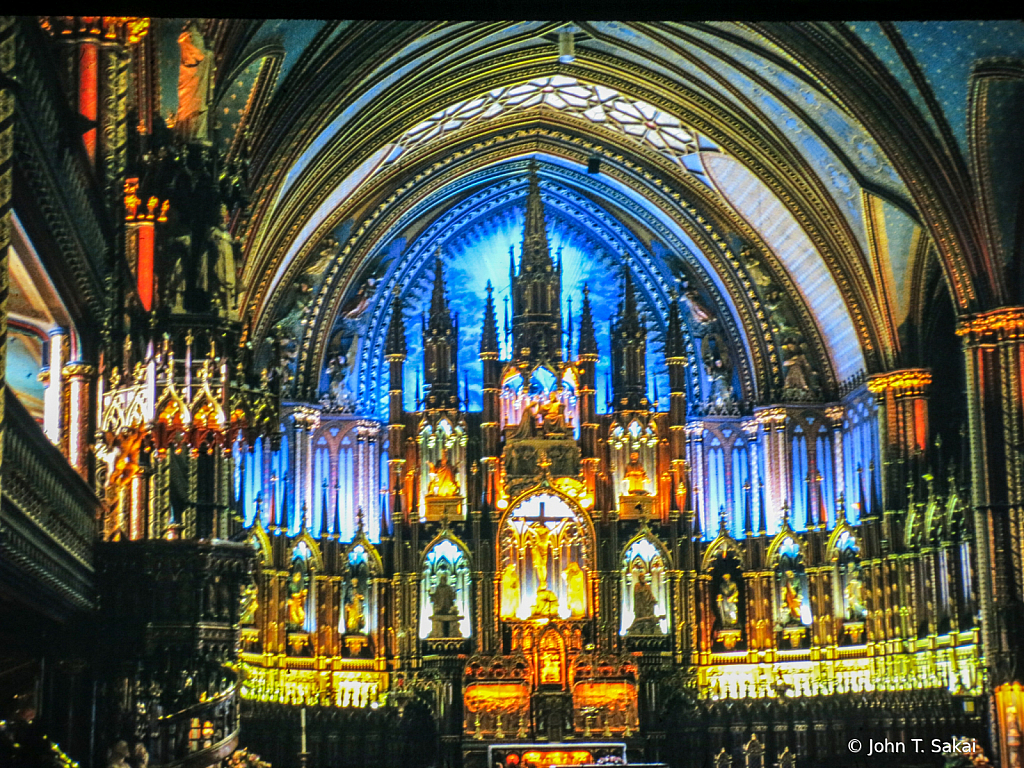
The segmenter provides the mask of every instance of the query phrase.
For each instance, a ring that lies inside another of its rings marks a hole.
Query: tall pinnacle
[[[583,300],[578,343],[578,355],[588,354],[597,355],[598,351],[594,328],[591,305],[589,297],[589,287],[585,283],[583,291]]]
[[[625,331],[634,333],[638,331],[640,327],[640,321],[637,309],[636,299],[630,272],[627,268],[624,272],[624,277],[623,300],[620,309],[620,315],[619,326]]]
[[[543,203],[541,199],[537,171],[538,166],[535,160],[531,160],[529,167],[529,189],[527,199],[526,217],[522,245],[522,258],[520,268],[520,273],[532,271],[551,271],[554,265],[551,258],[549,243],[547,237]]]
[[[486,288],[486,296],[484,317],[480,350],[481,354],[488,353],[498,353],[499,349],[495,309],[493,297],[493,287],[489,279]]]
[[[684,357],[685,355],[681,316],[679,310],[677,297],[673,294],[669,306],[669,314],[665,338],[664,353],[666,358],[671,358]]]
[[[441,329],[451,327],[451,317],[446,292],[441,254],[439,249],[435,259],[435,270],[433,290],[431,299],[430,316],[430,328]]]
[[[399,292],[396,286],[393,296],[392,305],[392,316],[387,330],[385,355],[389,356],[393,355],[405,357],[407,353],[406,333]]]

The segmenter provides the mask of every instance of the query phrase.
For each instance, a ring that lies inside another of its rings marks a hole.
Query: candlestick
[[[306,708],[303,706],[301,710],[301,752],[305,754],[307,750],[306,733]]]

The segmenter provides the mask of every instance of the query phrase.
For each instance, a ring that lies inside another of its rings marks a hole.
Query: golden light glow
[[[522,754],[522,763],[528,763],[539,768],[546,768],[550,766],[585,765],[593,762],[592,752],[583,750],[546,751],[533,750]]]
[[[956,330],[957,336],[964,336],[970,334],[980,335],[991,332],[1002,331],[1008,336],[1017,337],[1024,335],[1024,307],[1004,307],[989,312],[973,315],[960,322]]]
[[[510,711],[528,706],[530,693],[529,689],[526,685],[519,683],[473,683],[468,686],[464,695],[464,703],[469,712],[504,710]]]
[[[870,377],[867,383],[869,391],[876,394],[889,390],[900,391],[922,391],[932,383],[932,372],[926,369],[905,369]]]

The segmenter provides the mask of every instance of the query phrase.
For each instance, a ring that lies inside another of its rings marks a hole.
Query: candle
[[[301,752],[305,754],[307,750],[306,735],[306,708],[303,706],[301,710]]]

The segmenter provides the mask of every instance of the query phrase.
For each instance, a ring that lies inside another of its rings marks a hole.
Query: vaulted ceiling
[[[911,329],[927,309],[929,288],[940,274],[959,313],[1020,301],[1011,266],[1019,254],[1020,174],[1024,144],[1010,117],[1024,108],[1024,25],[1019,22],[796,23],[210,21],[218,58],[217,116],[223,149],[238,153],[246,129],[254,200],[244,225],[248,337],[259,347],[283,322],[294,330],[295,396],[317,397],[328,357],[351,350],[358,397],[369,404],[381,395],[381,342],[394,289],[404,296],[410,314],[422,307],[428,261],[439,247],[448,259],[453,294],[465,293],[464,342],[471,346],[481,319],[472,300],[489,277],[500,294],[507,286],[508,246],[516,242],[526,194],[526,162],[536,158],[553,241],[573,271],[565,292],[576,300],[586,281],[609,314],[615,301],[617,274],[629,268],[640,287],[656,347],[674,293],[689,295],[692,357],[700,358],[699,313],[711,313],[735,361],[739,396],[750,405],[779,398],[783,368],[777,322],[798,325],[827,401],[871,373],[915,363]],[[174,110],[176,20],[159,23],[165,113]],[[694,363],[693,388],[707,387]]]

